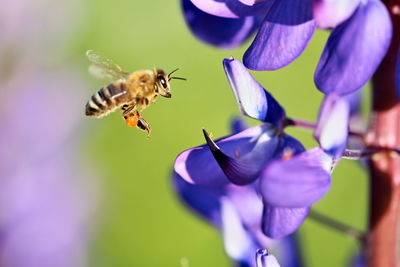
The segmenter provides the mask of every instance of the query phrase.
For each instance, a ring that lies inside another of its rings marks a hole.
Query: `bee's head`
[[[155,69],[155,76],[158,93],[162,96],[169,98],[171,98],[170,85],[169,81],[168,76],[162,69]]]
[[[162,69],[155,69],[156,80],[156,84],[158,89],[158,93],[162,96],[166,97],[167,98],[171,98],[170,84],[170,80],[175,79],[187,80],[185,78],[175,77],[171,77],[171,73],[172,74],[179,69],[176,69],[171,72],[167,75]]]

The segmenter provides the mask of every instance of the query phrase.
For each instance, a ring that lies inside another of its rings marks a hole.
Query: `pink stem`
[[[316,127],[316,123],[306,121],[295,119],[287,119],[286,124],[286,126],[291,126],[308,129],[315,129]],[[349,131],[349,135],[354,136],[360,137],[364,137],[364,133],[355,131]]]
[[[372,157],[370,161],[370,199],[369,232],[367,240],[367,258],[369,267],[399,267],[400,265],[398,240],[400,235],[400,158],[398,154],[386,149],[382,149]],[[396,96],[395,77],[396,63],[400,38],[400,18],[398,14],[400,9],[400,0],[385,0],[383,1],[390,11],[394,29],[392,43],[386,56],[374,76],[372,81],[373,85],[373,108],[370,127],[365,140],[368,146],[377,148],[382,147],[396,148],[400,147],[400,106]]]

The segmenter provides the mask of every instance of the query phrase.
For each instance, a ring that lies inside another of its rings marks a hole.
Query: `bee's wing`
[[[113,80],[120,79],[126,79],[129,74],[129,73],[126,72],[122,70],[122,68],[111,60],[100,55],[92,50],[87,50],[86,55],[91,64],[89,67],[89,72],[96,77],[100,78],[115,79]]]

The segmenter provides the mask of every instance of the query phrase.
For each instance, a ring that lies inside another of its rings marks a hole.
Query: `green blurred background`
[[[122,0],[110,1],[89,0],[85,2],[83,11],[76,11],[84,16],[67,45],[67,55],[87,79],[89,86],[86,93],[87,99],[82,99],[82,115],[85,103],[92,93],[104,85],[104,81],[95,80],[87,72],[88,63],[84,56],[86,50],[93,49],[121,64],[125,70],[134,70],[160,67],[168,71],[180,67],[179,76],[188,78],[188,82],[172,81],[172,99],[159,98],[155,104],[145,111],[144,117],[152,127],[151,137],[147,138],[143,132],[127,127],[118,112],[99,120],[82,116],[82,121],[87,127],[81,151],[82,162],[95,166],[95,174],[101,186],[101,197],[93,224],[93,237],[90,254],[90,266],[181,266],[185,267],[224,266],[232,265],[224,254],[219,232],[189,212],[177,199],[171,187],[171,170],[176,155],[183,150],[203,143],[202,126],[218,137],[229,134],[229,122],[232,117],[239,114],[234,98],[222,68],[222,59],[232,56],[240,60],[249,43],[234,51],[221,51],[201,43],[188,30],[181,14],[180,2],[163,0],[143,1]],[[291,65],[278,71],[254,73],[259,82],[276,97],[285,108],[290,117],[315,121],[322,96],[313,84],[313,73],[329,33],[317,31],[304,54]],[[360,229],[365,229],[366,213],[366,176],[359,164],[343,160],[333,175],[333,187],[324,199],[315,205],[315,209]],[[357,244],[349,238],[307,219],[300,229],[301,246],[306,266],[347,266],[350,259],[357,249]],[[289,132],[304,142],[307,148],[315,146],[311,132],[290,129]],[[248,120],[251,125],[258,122]]]

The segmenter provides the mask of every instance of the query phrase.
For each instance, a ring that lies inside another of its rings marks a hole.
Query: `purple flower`
[[[336,0],[264,0],[256,1],[234,0],[182,0],[183,12],[189,27],[194,34],[207,43],[220,47],[229,48],[240,45],[250,37],[252,33],[258,29],[257,35],[251,45],[244,54],[243,61],[246,67],[255,70],[275,70],[283,67],[295,60],[304,50],[311,38],[316,27],[325,28],[334,28],[324,50],[315,73],[315,82],[319,90],[325,93],[336,92],[340,94],[346,94],[362,87],[372,75],[380,63],[388,48],[392,33],[392,28],[388,13],[384,5],[378,0]]]
[[[257,249],[261,247],[268,247],[272,251],[280,255],[279,259],[283,266],[292,267],[298,267],[302,266],[296,239],[293,235],[279,241],[275,241],[268,238],[261,232],[261,226],[263,207],[262,201],[259,198],[254,186],[240,186],[229,185],[218,187],[203,186],[190,184],[183,179],[175,172],[173,178],[174,187],[178,195],[186,205],[221,231],[225,250],[229,257],[235,261],[239,266],[256,267],[264,265],[257,265],[254,259],[254,255]]]
[[[210,138],[207,132],[203,131],[207,144],[184,151],[177,158],[175,162],[175,171],[186,181],[193,184],[205,186],[223,187],[231,184],[255,187],[256,191],[261,193],[263,211],[261,228],[266,235],[273,238],[281,238],[295,231],[301,224],[306,217],[310,206],[324,196],[329,189],[331,180],[330,173],[334,164],[334,157],[325,153],[321,147],[306,151],[299,141],[284,133],[283,129],[288,122],[284,110],[270,94],[265,91],[244,67],[240,61],[230,59],[224,61],[224,66],[228,79],[235,94],[239,107],[243,114],[255,118],[264,122],[264,124],[245,129],[236,126],[240,131],[232,135],[220,139],[215,142]],[[330,129],[329,123],[322,123],[321,130],[324,142],[333,146],[327,146],[334,155],[342,153],[344,143],[347,137],[346,131],[331,135],[326,132]],[[341,105],[330,105],[326,110],[333,110],[332,114],[343,112]],[[322,119],[329,115],[322,114]]]
[[[335,28],[332,32],[329,38],[317,67],[314,79],[318,89],[325,93],[336,92],[340,94],[346,94],[354,91],[360,88],[368,81],[379,65],[387,51],[389,46],[392,34],[392,26],[389,15],[386,8],[382,2],[378,0],[361,1],[358,7],[350,18]]]

